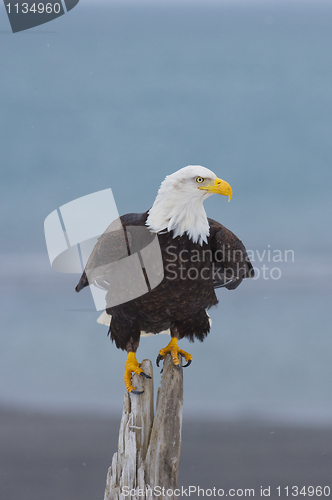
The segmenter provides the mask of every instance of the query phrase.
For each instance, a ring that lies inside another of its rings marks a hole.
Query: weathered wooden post
[[[163,373],[157,397],[156,411],[154,416],[153,393],[153,379],[144,379],[134,374],[133,385],[139,390],[144,390],[144,394],[138,395],[125,393],[123,411],[119,432],[118,451],[113,455],[112,464],[108,472],[104,500],[138,500],[143,497],[147,500],[153,500],[157,498],[172,500],[176,498],[171,492],[176,490],[180,457],[183,399],[183,369],[175,367],[171,359],[171,355],[167,355],[164,361]],[[141,365],[144,372],[149,375],[153,374],[152,364],[150,360],[144,360]],[[158,494],[164,490],[164,497]]]

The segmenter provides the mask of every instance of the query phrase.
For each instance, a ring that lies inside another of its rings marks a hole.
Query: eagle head
[[[191,165],[185,167],[166,177],[159,189],[158,194],[148,216],[146,223],[151,232],[173,231],[173,237],[182,236],[185,232],[190,239],[201,244],[206,241],[209,234],[209,226],[206,214],[203,205],[204,200],[213,194],[219,194],[227,196],[229,202],[232,196],[232,191],[231,187],[227,182],[220,179],[211,170],[199,165]]]

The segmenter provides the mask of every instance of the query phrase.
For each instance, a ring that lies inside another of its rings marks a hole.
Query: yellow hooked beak
[[[225,181],[218,178],[216,178],[213,184],[211,184],[204,186],[200,186],[199,189],[206,190],[206,191],[222,195],[228,196],[228,201],[230,201],[232,197],[232,189],[230,185]]]

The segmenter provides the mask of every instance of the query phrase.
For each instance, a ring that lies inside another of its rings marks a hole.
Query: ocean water
[[[71,12],[49,24],[13,36],[3,10],[0,22],[1,196],[1,285],[0,404],[59,411],[120,412],[124,390],[123,375],[125,356],[106,338],[107,328],[96,323],[97,316],[89,291],[73,292],[79,276],[54,273],[49,264],[43,232],[43,220],[57,207],[84,195],[111,187],[120,213],[144,211],[151,206],[164,176],[188,164],[202,164],[230,183],[233,189],[233,201],[215,196],[206,201],[206,212],[237,234],[251,251],[258,278],[245,281],[236,291],[218,290],[219,306],[211,310],[213,329],[204,343],[181,342],[183,348],[194,354],[194,362],[185,372],[185,414],[216,418],[248,418],[313,423],[332,423],[331,205],[332,117],[332,6],[325,2],[206,3],[148,4],[81,2]],[[137,359],[154,359],[168,337],[142,339]],[[156,385],[160,377],[156,368]]]

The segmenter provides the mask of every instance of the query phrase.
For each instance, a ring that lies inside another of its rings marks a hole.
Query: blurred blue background
[[[1,191],[1,291],[0,406],[63,412],[120,413],[124,391],[123,372],[126,355],[107,340],[107,328],[96,323],[97,315],[88,289],[76,295],[74,288],[80,276],[59,274],[51,270],[45,245],[43,223],[48,214],[66,202],[111,186],[120,214],[145,211],[151,206],[163,177],[188,164],[202,164],[230,183],[234,192],[231,203],[216,195],[205,203],[206,212],[237,234],[254,254],[259,279],[245,281],[237,291],[218,290],[219,306],[210,311],[213,322],[212,332],[203,344],[181,341],[182,347],[194,355],[193,365],[185,372],[185,414],[203,417],[273,419],[283,422],[322,424],[332,419],[331,250],[332,70],[332,5],[327,2],[234,2],[122,3],[90,2],[81,0],[75,9],[51,23],[13,35],[2,4],[0,27]],[[137,358],[155,359],[167,336],[142,339]],[[272,262],[266,250],[279,250],[284,259],[286,249],[294,251],[294,261]],[[274,267],[280,268],[281,279],[273,279],[269,271]],[[263,264],[270,270],[262,277]],[[161,376],[155,369],[156,386]]]

